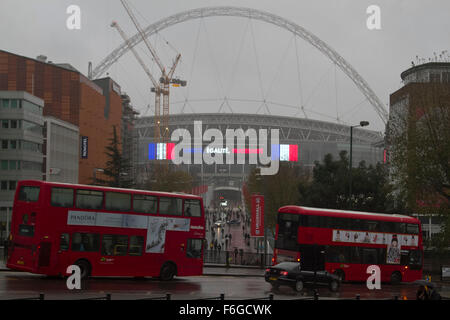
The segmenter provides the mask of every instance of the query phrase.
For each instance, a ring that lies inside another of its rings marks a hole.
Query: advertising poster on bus
[[[391,239],[387,246],[387,250],[386,263],[389,264],[400,264],[401,246],[401,241],[400,244],[397,235],[391,235]]]
[[[164,253],[164,249],[166,240],[166,231],[175,231],[188,232],[190,229],[190,219],[178,218],[157,217],[150,216],[148,219],[147,237],[146,250],[147,253]]]

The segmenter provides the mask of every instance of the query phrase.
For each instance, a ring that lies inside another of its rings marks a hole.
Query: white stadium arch
[[[285,29],[300,37],[315,47],[339,67],[354,83],[367,99],[385,125],[388,119],[388,112],[381,101],[367,83],[349,63],[332,48],[327,44],[316,36],[304,28],[288,20],[274,14],[255,9],[240,7],[220,6],[222,7],[208,7],[195,9],[181,12],[162,19],[148,26],[144,30],[145,37],[148,37],[162,30],[177,24],[196,19],[208,17],[225,16],[241,17],[254,19],[269,23]],[[95,79],[101,76],[113,64],[131,48],[140,43],[143,39],[138,32],[130,38],[129,43],[124,42],[99,63],[92,71],[91,78]]]

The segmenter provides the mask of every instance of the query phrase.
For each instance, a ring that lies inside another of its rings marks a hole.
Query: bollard
[[[171,295],[172,294],[168,293],[166,295],[166,300],[171,300]]]
[[[44,293],[40,293],[39,296],[39,300],[44,300],[45,296]]]
[[[220,300],[223,300],[221,301],[225,300],[225,296],[222,292],[222,294],[220,294]]]
[[[356,300],[360,300],[360,295],[358,294],[356,294]]]
[[[229,251],[226,251],[226,268],[229,268],[230,266],[230,264]]]
[[[319,300],[319,295],[317,290],[315,288],[314,290],[314,300]]]
[[[273,294],[269,294],[269,300],[274,300],[274,295]]]
[[[111,300],[111,294],[107,293],[109,294],[106,294],[106,300]]]

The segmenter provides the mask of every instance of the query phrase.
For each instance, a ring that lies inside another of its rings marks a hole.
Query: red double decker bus
[[[7,264],[8,268],[46,275],[67,275],[67,266],[72,265],[79,265],[82,277],[93,276],[158,276],[164,280],[171,280],[175,275],[182,276],[201,275],[203,271],[203,243],[205,235],[204,211],[202,198],[194,195],[137,190],[35,181],[20,181],[17,187],[13,208],[11,231],[11,244],[9,248]]]
[[[274,256],[274,264],[285,261],[300,261],[302,269],[317,270],[324,270],[337,275],[343,280],[352,281],[366,281],[369,276],[366,272],[369,265],[376,265],[380,267],[381,273],[381,281],[394,283],[415,281],[422,278],[423,258],[423,251],[421,225],[418,219],[402,215],[394,215],[323,209],[294,206],[284,206],[278,210]]]

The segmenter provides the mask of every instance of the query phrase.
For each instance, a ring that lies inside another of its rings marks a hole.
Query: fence
[[[258,266],[262,267],[270,265],[272,260],[273,254],[267,254],[264,260],[264,253],[256,253],[239,251],[236,253],[233,251],[224,251],[206,250],[204,257],[204,263],[230,265]]]

